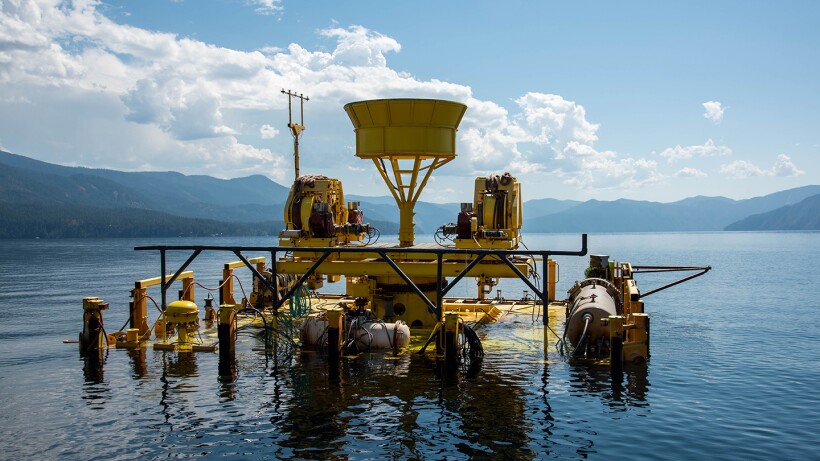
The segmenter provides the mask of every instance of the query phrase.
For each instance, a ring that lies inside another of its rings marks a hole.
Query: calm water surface
[[[606,369],[568,363],[552,348],[544,358],[541,324],[526,316],[512,316],[484,331],[486,358],[477,376],[443,377],[435,364],[414,355],[391,361],[366,355],[345,363],[339,379],[329,378],[323,357],[308,353],[266,355],[250,350],[261,345],[255,338],[243,338],[237,348],[237,377],[233,383],[217,380],[217,354],[109,351],[102,368],[90,367],[79,356],[76,344],[63,344],[62,339],[75,339],[82,325],[82,296],[100,296],[112,305],[106,316],[107,330],[115,330],[127,320],[128,291],[136,279],[160,275],[158,254],[132,251],[136,244],[270,245],[270,239],[59,240],[0,241],[0,459],[234,458],[239,459],[707,459],[820,459],[820,436],[816,428],[820,399],[820,346],[818,268],[820,264],[820,233],[690,233],[590,235],[590,251],[642,265],[713,265],[712,273],[645,299],[652,319],[652,356],[648,367],[628,370],[621,382],[613,381]],[[581,240],[575,235],[531,235],[525,241],[533,249],[577,249]],[[199,282],[215,286],[225,254],[204,254],[193,265]],[[563,258],[558,292],[565,291],[582,273],[587,258]],[[672,280],[648,274],[637,280],[644,291]],[[504,297],[520,297],[525,287],[519,281],[500,286]],[[474,288],[465,284],[451,294],[472,296]],[[173,255],[172,263],[180,264],[187,255]]]

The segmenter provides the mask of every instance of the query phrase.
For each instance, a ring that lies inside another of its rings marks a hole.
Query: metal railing
[[[252,246],[197,246],[163,245],[141,246],[135,247],[135,251],[160,251],[161,289],[161,309],[165,311],[167,300],[167,291],[191,263],[204,251],[230,252],[237,256],[259,281],[273,296],[273,310],[275,314],[287,300],[302,286],[304,282],[318,270],[322,263],[335,253],[361,253],[377,255],[393,269],[421,299],[432,313],[441,319],[443,298],[467,273],[483,260],[488,257],[496,258],[508,266],[536,295],[546,308],[548,304],[548,259],[552,256],[585,256],[587,252],[587,234],[581,234],[581,250],[521,250],[434,248],[394,247],[310,247]],[[439,281],[443,278],[443,263],[445,255],[472,255],[476,257],[444,288],[441,283],[437,283],[435,302],[431,301],[403,271],[389,255],[397,253],[408,254],[435,254],[437,266],[436,276]],[[294,252],[295,251],[321,254],[307,271],[301,275],[295,284],[280,298],[278,290],[248,261],[242,252],[265,252],[271,255],[272,280],[276,280],[277,274],[276,268],[277,254]],[[542,260],[542,287],[537,287],[518,269],[510,258],[512,256],[540,256]],[[169,279],[167,275],[166,254],[170,251],[190,251],[193,252]],[[548,315],[543,315],[543,324],[548,325]]]

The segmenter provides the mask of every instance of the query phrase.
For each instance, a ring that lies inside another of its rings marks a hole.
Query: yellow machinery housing
[[[494,175],[476,178],[473,203],[463,203],[455,229],[456,238],[454,241],[457,248],[517,249],[520,241],[520,230],[522,226],[523,214],[520,183],[507,172],[502,175]]]
[[[284,221],[287,227],[280,234],[280,245],[285,246],[318,247],[329,247],[362,241],[369,230],[369,226],[363,223],[363,214],[356,201],[345,204],[341,180],[318,175],[304,175],[296,179],[290,190],[284,209]]]

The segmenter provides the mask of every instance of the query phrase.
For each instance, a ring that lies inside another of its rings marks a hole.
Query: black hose
[[[573,352],[573,357],[577,357],[579,355],[578,352],[579,350],[583,350],[581,346],[588,340],[587,333],[588,327],[593,317],[589,314],[585,314],[584,317],[585,323],[584,328],[582,332],[581,338],[578,344],[575,348]]]
[[[483,347],[481,343],[480,339],[477,334],[472,328],[467,325],[464,325],[464,334],[466,341],[469,346],[469,355],[471,360],[478,360],[483,358],[484,354]]]

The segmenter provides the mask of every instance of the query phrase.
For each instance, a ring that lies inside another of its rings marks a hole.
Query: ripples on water
[[[413,355],[390,361],[370,354],[346,362],[337,377],[329,377],[325,360],[314,352],[267,355],[250,350],[259,344],[247,337],[237,347],[237,379],[232,382],[219,382],[216,355],[110,350],[101,366],[79,359],[76,344],[62,344],[62,339],[75,338],[81,327],[81,298],[92,294],[112,303],[105,322],[116,330],[127,318],[128,291],[135,279],[159,275],[158,256],[131,251],[136,244],[198,244],[267,245],[263,239],[153,241],[147,240],[0,241],[0,452],[8,459],[52,458],[99,459],[231,457],[253,459],[523,459],[563,458],[710,459],[817,459],[820,441],[814,426],[820,402],[816,388],[820,380],[818,302],[815,268],[820,260],[820,233],[712,233],[704,234],[638,234],[590,236],[590,251],[639,264],[713,265],[712,273],[646,299],[652,322],[652,357],[647,368],[627,369],[621,380],[613,380],[606,368],[566,362],[552,347],[545,358],[540,322],[527,315],[514,315],[484,331],[486,357],[478,374],[445,375],[435,363]],[[217,280],[223,255],[204,255],[193,264],[198,280],[210,285]],[[530,248],[576,249],[578,237],[563,236],[528,236]],[[583,258],[562,258],[560,290],[566,290],[587,263]],[[501,286],[504,296],[520,296],[525,286],[514,281]],[[638,281],[644,291],[668,281],[649,274]],[[454,294],[472,294],[472,288],[457,288]]]

